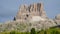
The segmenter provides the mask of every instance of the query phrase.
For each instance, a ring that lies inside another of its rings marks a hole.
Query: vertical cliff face
[[[0,32],[9,31],[15,31],[16,30],[17,31],[26,32],[31,30],[31,28],[35,28],[37,32],[38,31],[39,31],[43,29],[43,30],[48,29],[51,27],[60,27],[60,14],[59,14],[54,18],[56,19],[49,19],[48,17],[48,20],[46,14],[44,10],[43,3],[35,3],[28,6],[26,5],[22,5],[19,7],[19,11],[18,11],[16,16],[14,17],[14,21],[7,21],[6,23],[2,24],[0,24]]]
[[[43,3],[35,3],[28,6],[26,5],[21,5],[17,14],[15,18],[16,18],[17,21],[18,19],[21,20],[28,20],[32,18],[34,16],[39,16],[45,18],[47,17],[43,7]]]

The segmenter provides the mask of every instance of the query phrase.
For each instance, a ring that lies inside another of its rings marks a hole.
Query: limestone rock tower
[[[47,17],[45,11],[44,10],[43,3],[35,3],[28,6],[26,5],[21,5],[17,14],[15,18],[16,20],[20,19],[18,20],[28,20],[32,18],[32,16],[39,16],[43,18],[46,18]]]

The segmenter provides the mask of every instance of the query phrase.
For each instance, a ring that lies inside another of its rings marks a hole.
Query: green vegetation
[[[1,34],[60,34],[60,28],[52,28],[44,30],[39,31],[35,31],[34,27],[33,29],[32,27],[31,32],[23,32],[15,31],[7,32],[9,31],[1,32],[0,33]]]
[[[36,34],[35,28],[32,28],[31,30],[31,34]]]

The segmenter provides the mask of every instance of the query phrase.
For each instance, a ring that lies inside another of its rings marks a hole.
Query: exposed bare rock
[[[2,31],[6,31],[17,30],[23,32],[29,31],[33,28],[37,29],[36,30],[36,31],[40,31],[41,29],[45,29],[43,30],[48,29],[51,27],[56,26],[56,22],[55,24],[54,21],[51,19],[47,19],[49,20],[41,21],[33,21],[35,22],[31,21],[33,22],[28,21],[24,21],[22,22],[18,20],[14,21],[11,21],[7,23],[3,24],[0,25],[0,33]]]
[[[60,20],[55,20],[57,19],[54,20],[57,25],[60,25]]]
[[[60,20],[60,15],[59,13],[56,17],[55,15],[55,19]]]
[[[56,15],[54,20],[57,25],[60,25],[60,14],[57,15],[57,17]]]
[[[32,18],[32,16],[39,16],[43,18],[47,18],[46,14],[43,7],[43,3],[36,3],[29,5],[30,6],[24,5],[20,6],[19,10],[15,18],[16,18],[16,20],[20,19],[24,20],[28,20]]]
[[[45,29],[43,30],[48,29],[51,27],[55,26],[60,25],[60,14],[56,16],[54,20],[52,19],[47,18],[46,14],[43,7],[43,3],[35,3],[28,6],[26,5],[21,5],[17,14],[14,18],[14,21],[9,21],[3,24],[0,24],[0,33],[2,31],[6,31],[17,30],[23,32],[30,31],[32,29],[30,28],[35,28],[37,30],[35,31],[40,31],[41,29]]]

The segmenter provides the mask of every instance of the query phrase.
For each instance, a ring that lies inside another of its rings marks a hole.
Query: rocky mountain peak
[[[0,32],[9,31],[10,31],[14,30],[23,32],[30,31],[32,29],[30,28],[35,28],[37,32],[38,31],[39,31],[43,29],[43,30],[48,29],[51,27],[59,26],[58,27],[60,26],[60,14],[59,14],[54,18],[56,19],[52,19],[48,18],[48,20],[45,12],[44,9],[43,5],[44,7],[43,3],[35,3],[33,4],[28,5],[30,6],[26,5],[22,5],[19,7],[19,11],[18,11],[16,16],[14,18],[15,21],[7,21],[6,23],[2,24],[0,24]]]
[[[27,20],[31,19],[33,15],[34,16],[39,16],[45,18],[47,17],[43,7],[43,3],[35,3],[28,6],[26,5],[21,5],[17,14],[15,18],[16,18],[16,21],[18,19]]]

